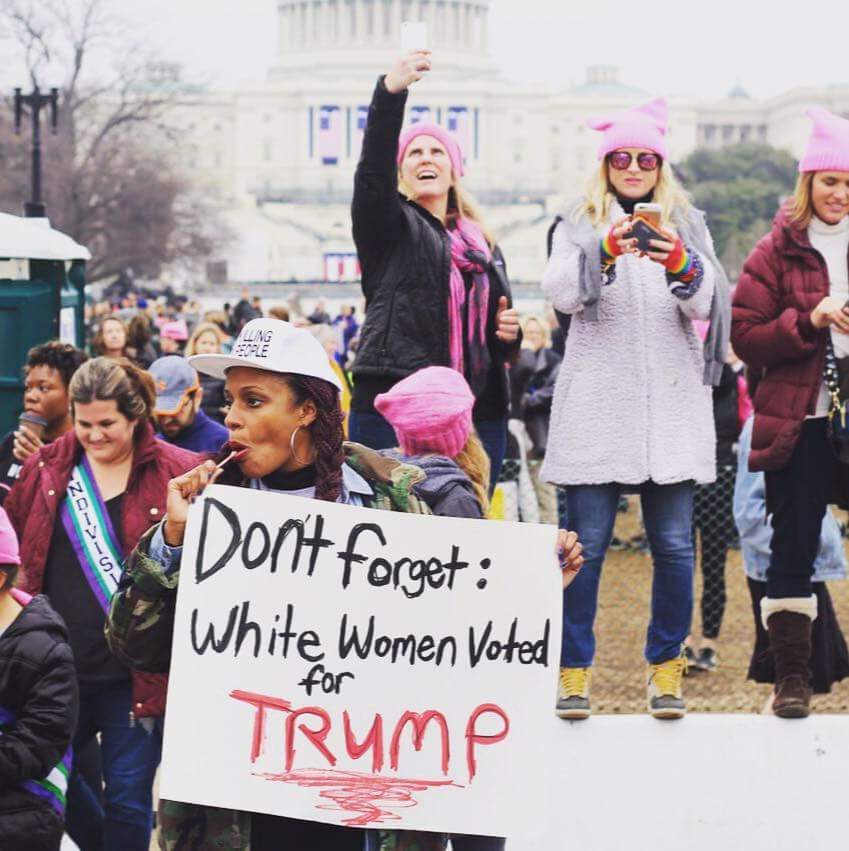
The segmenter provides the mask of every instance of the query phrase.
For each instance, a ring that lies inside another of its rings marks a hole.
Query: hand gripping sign
[[[498,835],[528,831],[545,796],[544,777],[560,644],[561,580],[555,559],[555,527],[406,515],[225,486],[212,486],[191,511],[181,569],[168,700],[161,795],[169,799],[362,827],[390,827]]]

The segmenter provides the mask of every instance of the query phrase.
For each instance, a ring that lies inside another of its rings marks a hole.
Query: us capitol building
[[[538,282],[545,262],[545,233],[554,211],[580,188],[596,161],[597,134],[584,126],[584,118],[641,103],[656,94],[622,83],[616,66],[591,66],[582,85],[563,87],[516,83],[502,77],[488,47],[489,0],[277,0],[277,53],[264,84],[234,91],[205,91],[178,108],[178,118],[197,179],[223,196],[237,239],[227,254],[230,281],[333,281],[358,279],[358,268],[350,230],[349,204],[367,110],[376,77],[390,68],[400,51],[400,23],[405,20],[426,21],[436,70],[411,90],[406,121],[434,120],[459,135],[467,160],[465,184],[485,207],[488,221],[504,251],[513,281]],[[753,100],[740,88],[714,100],[670,99],[670,145],[677,161],[699,147],[716,147],[746,140],[761,141],[799,155],[810,128],[803,109],[816,103],[849,117],[849,85],[796,89],[765,100]]]

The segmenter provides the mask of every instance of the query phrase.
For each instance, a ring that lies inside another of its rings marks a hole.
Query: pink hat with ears
[[[164,325],[160,331],[160,335],[171,339],[178,342],[182,342],[187,341],[189,337],[187,323],[183,319],[179,319],[168,322]]]
[[[455,177],[460,178],[464,176],[464,162],[463,153],[459,143],[452,133],[439,125],[430,123],[415,123],[404,129],[400,135],[398,148],[397,163],[399,168],[411,142],[417,137],[426,135],[435,138],[443,144],[451,162]]]
[[[605,133],[598,151],[598,158],[602,159],[608,154],[621,148],[644,148],[654,152],[664,159],[668,159],[668,150],[665,137],[667,132],[668,116],[667,102],[665,98],[656,98],[644,105],[603,117],[588,120],[587,124],[590,128]]]
[[[813,120],[813,126],[804,155],[799,163],[799,172],[834,171],[849,172],[849,120],[840,117],[821,107],[807,109],[805,114]]]
[[[436,453],[451,458],[456,457],[465,446],[472,428],[472,410],[476,401],[465,379],[459,372],[447,367],[435,366],[421,369],[397,383],[387,392],[377,396],[374,403],[376,410],[388,421],[395,431],[402,451],[407,455]]]
[[[20,565],[19,542],[15,531],[5,510],[0,507],[0,564],[5,564]]]

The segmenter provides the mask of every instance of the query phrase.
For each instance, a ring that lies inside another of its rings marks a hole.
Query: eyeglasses
[[[662,158],[657,154],[650,152],[642,152],[636,156],[636,161],[640,169],[647,172],[656,170],[662,164]],[[625,170],[629,168],[634,158],[630,152],[624,151],[615,151],[608,155],[608,161],[611,167],[617,170]]]

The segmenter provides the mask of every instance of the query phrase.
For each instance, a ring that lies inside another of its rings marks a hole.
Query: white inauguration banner
[[[409,515],[216,485],[191,510],[180,575],[167,710],[161,792],[168,799],[361,827],[401,828],[494,835],[533,834],[548,800],[547,775],[560,642],[561,585],[552,526]]]

